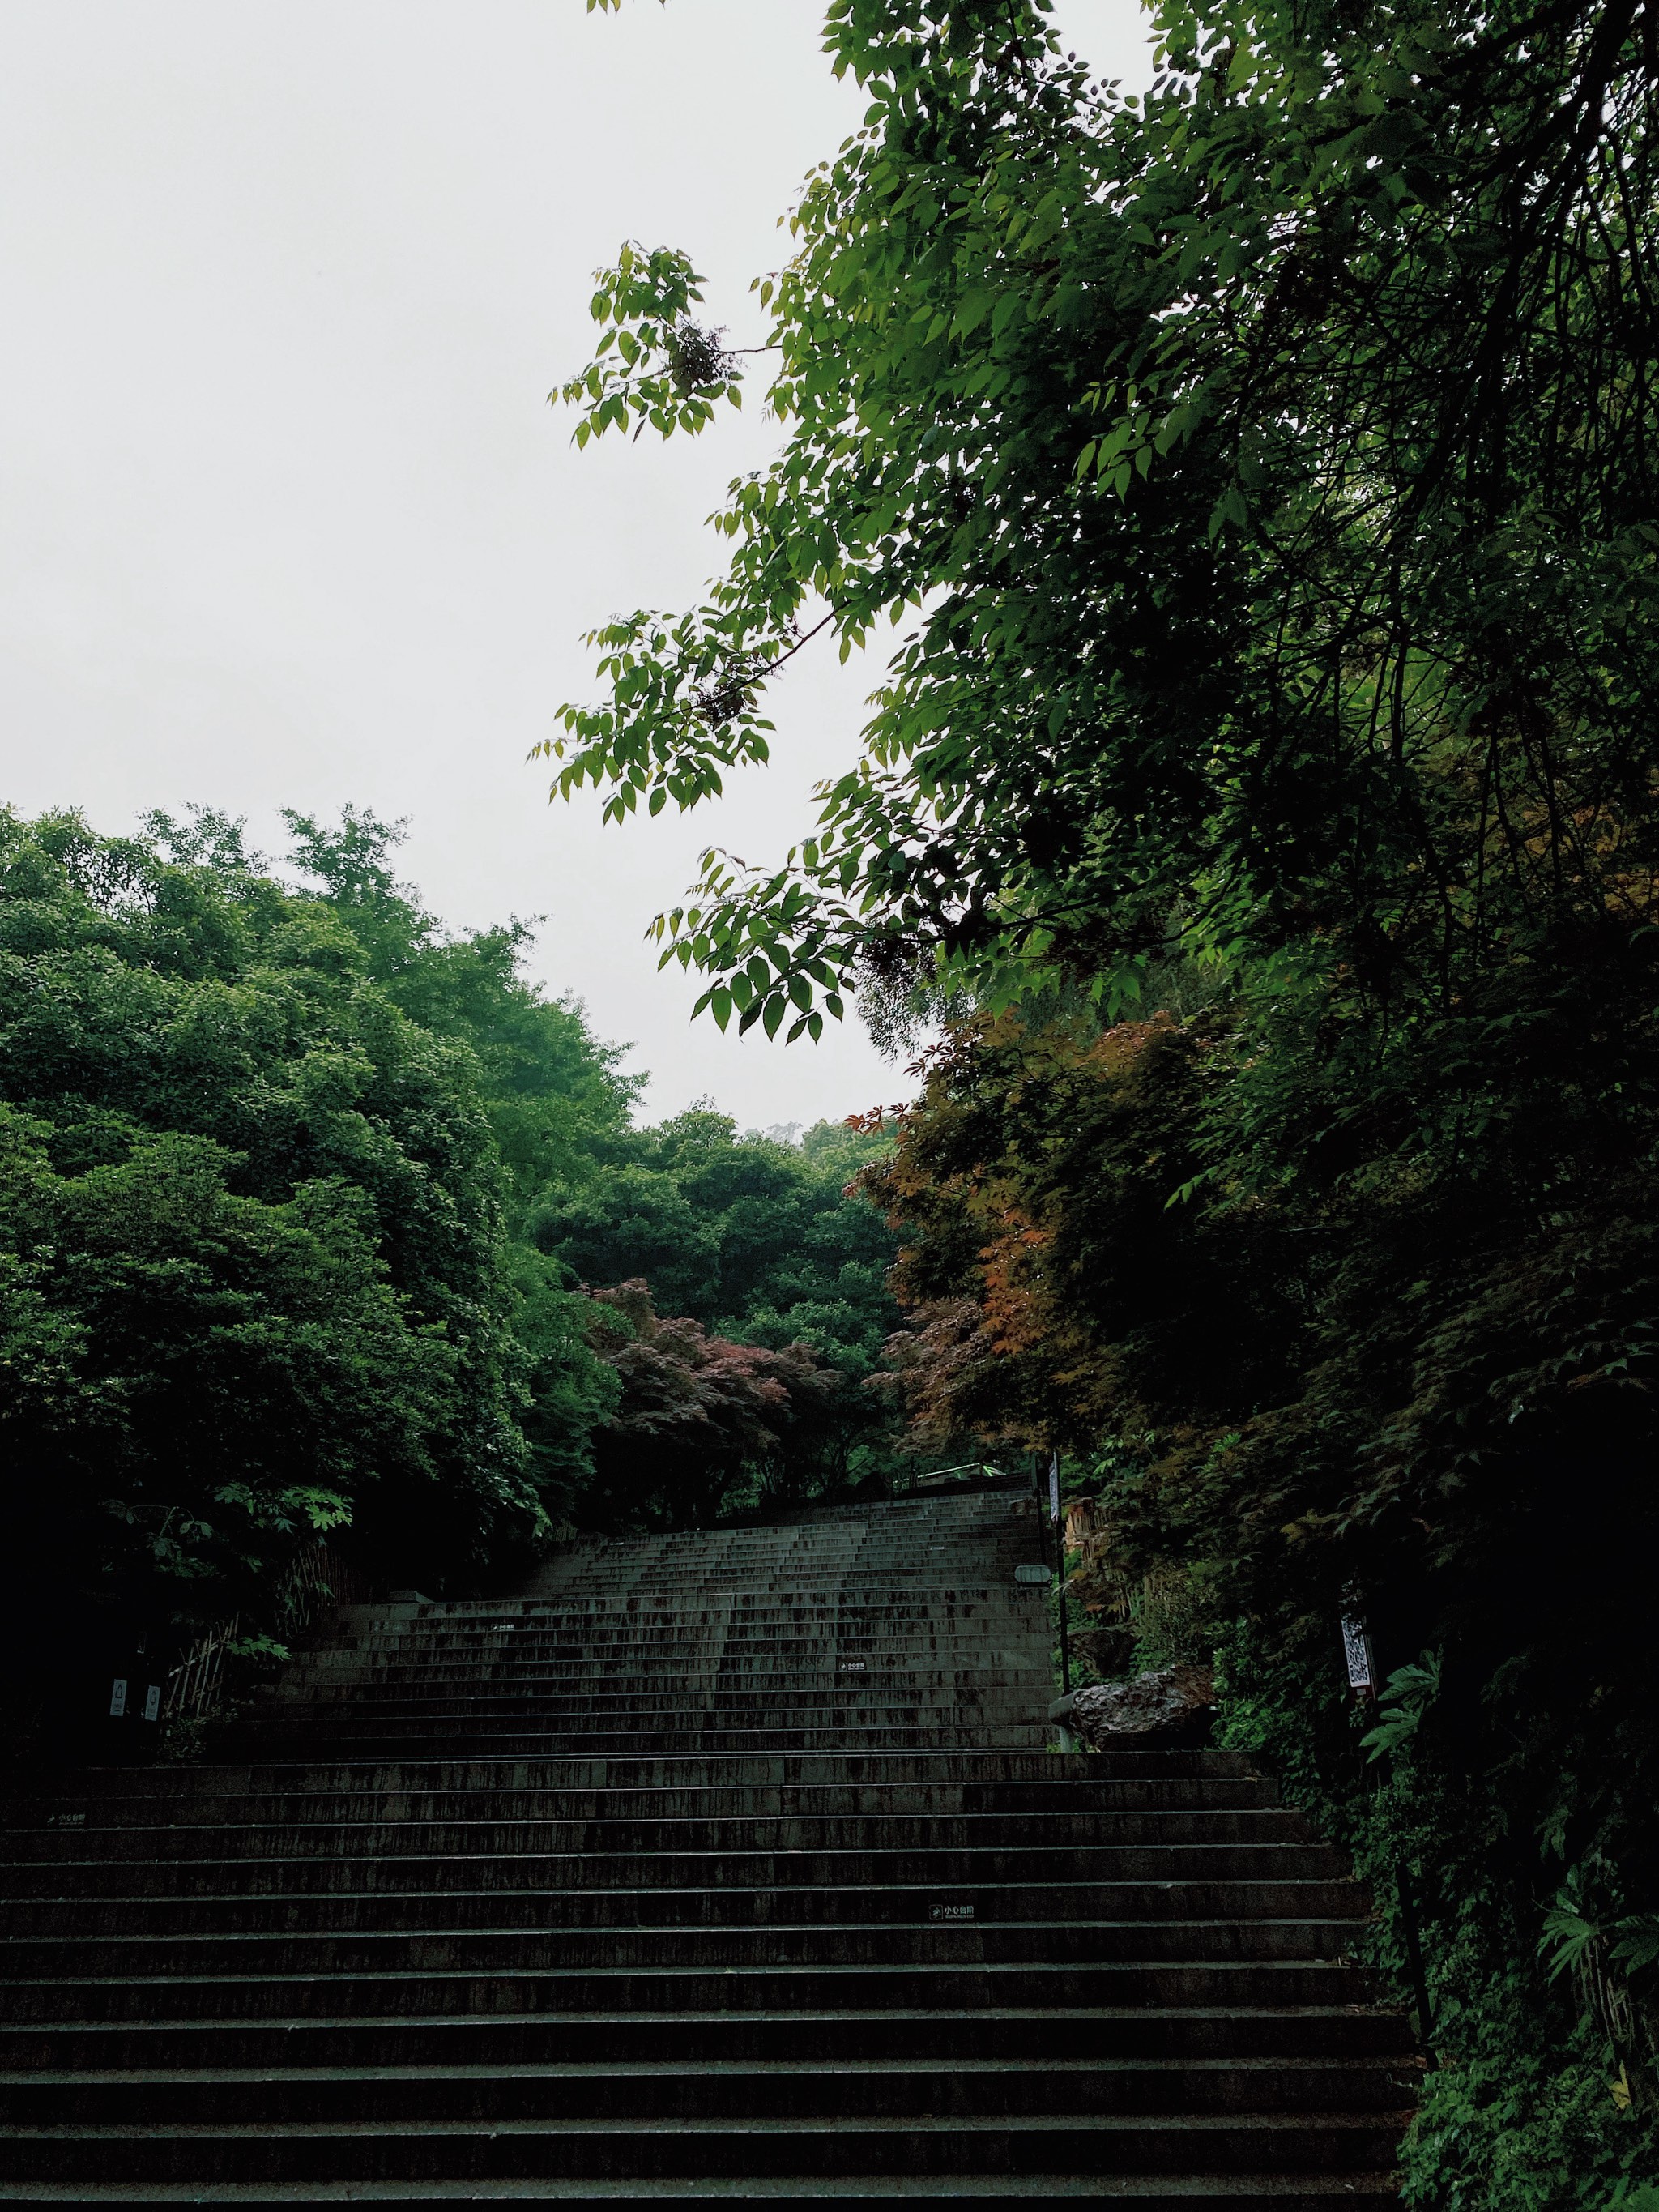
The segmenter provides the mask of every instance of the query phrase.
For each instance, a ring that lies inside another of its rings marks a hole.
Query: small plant
[[[1583,1868],[1573,1867],[1559,1889],[1546,1917],[1539,1947],[1551,1980],[1588,1966],[1598,1950],[1604,1950],[1607,1962],[1628,1977],[1659,1962],[1659,1913],[1626,1915],[1603,1926],[1589,1917],[1583,1891]]]
[[[1390,1675],[1379,1702],[1379,1720],[1360,1741],[1372,1762],[1401,1749],[1414,1736],[1425,1711],[1440,1692],[1441,1662],[1438,1653],[1424,1652],[1417,1662],[1397,1669]]]

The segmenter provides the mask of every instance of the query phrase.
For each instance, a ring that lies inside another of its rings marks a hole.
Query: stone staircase
[[[1236,1753],[1058,1754],[1045,1747],[1050,1685],[1046,1592],[1014,1577],[1042,1549],[1030,1500],[992,1490],[807,1515],[787,1525],[583,1547],[509,1601],[352,1608],[200,1765],[38,1775],[6,1803],[0,2202],[99,2204],[686,2198],[1103,2197],[1123,2208],[1291,2203],[1309,2212],[1385,2198],[1415,2069],[1401,2019],[1374,2006],[1343,1950],[1366,1905],[1342,1863]]]

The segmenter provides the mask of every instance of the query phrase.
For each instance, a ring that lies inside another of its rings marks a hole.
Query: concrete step
[[[647,2120],[398,2123],[178,2128],[0,2130],[0,2160],[17,2180],[59,2180],[105,2173],[112,2157],[133,2180],[222,2179],[228,2168],[262,2181],[422,2179],[434,2172],[459,2179],[575,2175],[932,2174],[1060,2171],[1102,2176],[1162,2171],[1178,2173],[1388,2172],[1394,2161],[1399,2118],[1366,2113],[1056,2117],[952,2114],[884,2122],[871,2118]]]
[[[730,1638],[739,1643],[823,1644],[842,1636],[884,1636],[920,1643],[940,1636],[969,1642],[977,1632],[1016,1642],[1024,1624],[1042,1618],[1048,1609],[1042,1585],[1010,1583],[1008,1586],[957,1592],[931,1604],[919,1604],[902,1589],[838,1605],[779,1596],[775,1601],[740,1603],[720,1593],[679,1592],[673,1601],[574,1600],[546,1615],[527,1616],[520,1624],[482,1626],[433,1619],[366,1624],[356,1634],[358,1647],[463,1651],[516,1647],[520,1641],[569,1642],[583,1628],[612,1638],[637,1634],[642,1640]]]
[[[520,1884],[481,1886],[477,1862],[452,1862],[453,1881],[440,1887],[393,1883],[379,1863],[298,1862],[294,1872],[332,1878],[263,1889],[245,1877],[267,1871],[243,1862],[137,1870],[173,1876],[171,1891],[152,1883],[99,1892],[82,1881],[0,1901],[0,1937],[36,1940],[56,1936],[158,1936],[410,1927],[427,1929],[840,1925],[867,1929],[931,1922],[944,1908],[936,1887],[903,1884],[642,1889],[628,1885],[553,1889],[526,1858]],[[1334,1922],[1352,1931],[1367,1925],[1362,1899],[1352,1883],[1078,1883],[955,1888],[948,1902],[976,1925],[1109,1922],[1252,1929],[1261,1923]]]
[[[547,1722],[568,1728],[617,1729],[635,1720],[642,1705],[651,1724],[661,1729],[701,1723],[739,1729],[771,1724],[775,1715],[786,1712],[799,1725],[965,1728],[1045,1720],[1048,1690],[992,1690],[981,1694],[958,1686],[902,1692],[854,1675],[839,1681],[772,1690],[722,1678],[701,1686],[683,1681],[630,1696],[605,1683],[585,1686],[501,1679],[471,1688],[436,1681],[420,1688],[408,1683],[374,1683],[323,1689],[257,1711],[252,1718],[284,1727],[330,1727],[343,1718],[358,1718],[378,1728],[404,1721],[465,1721],[477,1726],[501,1721],[515,1728]]]
[[[977,1702],[1007,1687],[1008,1674],[987,1679],[983,1651],[972,1652],[977,1664],[896,1661],[891,1653],[853,1657],[820,1646],[794,1656],[733,1650],[644,1660],[633,1652],[607,1656],[587,1648],[562,1656],[526,1652],[453,1654],[422,1661],[376,1655],[366,1664],[361,1654],[320,1653],[284,1669],[282,1687],[288,1696],[336,1695],[356,1683],[367,1688],[402,1683],[426,1691],[482,1688],[502,1682],[518,1688],[603,1686],[612,1696],[654,1695],[680,1681],[726,1680],[762,1692],[823,1692],[842,1684],[849,1673],[868,1677],[860,1686],[917,1692],[947,1690],[970,1692]],[[1010,1672],[1047,1687],[1047,1670],[1035,1666],[1020,1668],[1011,1664]]]
[[[639,2203],[725,2197],[790,2203],[826,2201],[851,2204],[922,2197],[994,2202],[1014,2197],[1033,2204],[1061,2198],[1107,2197],[1121,2212],[1237,2212],[1240,2206],[1295,2204],[1297,2212],[1351,2212],[1357,2203],[1393,2203],[1398,2195],[1392,2178],[1381,2172],[1339,2176],[1123,2176],[1106,2184],[1096,2176],[1060,2173],[1023,2175],[806,2175],[788,2176],[474,2179],[410,2183],[335,2181],[298,2184],[98,2182],[34,2183],[13,2191],[0,2182],[0,2199],[43,2206],[188,2204],[217,2206],[370,2202],[395,2212],[414,2212],[434,2202]]]
[[[15,2021],[110,2021],[211,2016],[228,2020],[302,2016],[324,2004],[343,2013],[395,2016],[403,2012],[621,2009],[766,2010],[915,2008],[944,2010],[1091,2006],[1227,2008],[1362,2003],[1370,1993],[1358,1971],[1345,1964],[1307,1961],[1073,1963],[1068,1958],[999,1963],[967,1957],[957,1963],[683,1966],[574,1965],[566,1967],[383,1971],[355,1968],[146,1976],[125,1968],[113,1976],[9,1981],[6,2011]]]
[[[603,1758],[708,1754],[711,1757],[824,1753],[854,1750],[1038,1749],[1054,1732],[1042,1722],[1016,1727],[983,1723],[971,1726],[861,1726],[850,1717],[842,1726],[653,1727],[646,1716],[638,1728],[538,1728],[532,1717],[477,1723],[451,1719],[428,1725],[413,1720],[376,1725],[372,1712],[318,1720],[252,1720],[230,1724],[221,1739],[229,1756],[288,1763],[301,1750],[355,1759],[572,1757]]]
[[[880,1810],[620,1814],[562,1807],[557,1799],[483,1792],[440,1800],[430,1808],[398,1798],[302,1801],[284,1818],[289,1799],[259,1806],[256,1817],[232,1823],[239,1833],[325,1830],[343,1836],[368,1829],[377,1843],[387,1829],[404,1838],[451,1832],[477,1840],[488,1832],[504,1851],[531,1848],[525,1837],[550,1851],[578,1848],[590,1854],[790,1850],[877,1851],[947,1848],[1096,1846],[1107,1852],[1132,1848],[1267,1846],[1326,1852],[1302,1814],[1285,1806],[1137,1808],[1104,1812],[1085,1807],[1038,1811]],[[191,1815],[160,1824],[154,1804],[120,1805],[123,1818],[103,1831],[127,1853],[149,1838],[188,1842],[193,1832],[210,1829],[225,1801],[195,1800],[173,1809]],[[70,1855],[89,1831],[86,1824],[12,1831],[11,1843],[19,1857],[32,1843],[43,1856]]]
[[[151,1796],[174,1801],[200,1791],[244,1796],[299,1788],[612,1790],[850,1789],[1037,1786],[1061,1790],[1069,1804],[1093,1802],[1087,1790],[1128,1782],[1247,1784],[1258,1791],[1272,1788],[1240,1753],[1212,1750],[1111,1752],[1084,1754],[978,1749],[970,1751],[714,1759],[707,1756],[594,1759],[579,1757],[479,1761],[434,1759],[409,1761],[307,1759],[253,1765],[217,1760],[204,1765],[88,1768],[71,1777],[52,1769],[28,1779],[16,1774],[17,1798],[0,1797],[0,1808],[37,1802],[44,1792],[76,1805],[92,1796]]]
[[[303,1776],[286,1768],[246,1769],[235,1784],[216,1768],[184,1770],[173,1787],[138,1788],[138,1778],[156,1770],[96,1770],[81,1790],[18,1796],[7,1801],[8,1827],[100,1826],[154,1820],[159,1804],[169,1817],[221,1820],[232,1808],[242,1817],[257,1806],[260,1816],[315,1819],[530,1817],[663,1819],[684,1817],[814,1818],[901,1814],[933,1817],[994,1814],[1028,1820],[1057,1814],[1110,1817],[1132,1813],[1252,1811],[1276,1808],[1279,1793],[1264,1777],[1179,1776],[1065,1782],[936,1781],[921,1775],[902,1783],[573,1784],[558,1781],[538,1787],[534,1767],[482,1776],[465,1765],[418,1770],[392,1784],[378,1784],[373,1770],[332,1769]]]
[[[786,2061],[825,2066],[878,2059],[926,2063],[989,2059],[1121,2061],[1382,2058],[1410,2061],[1411,2038],[1400,2014],[1345,2002],[1334,2006],[1243,2007],[1076,2006],[1060,2002],[1011,2012],[989,2005],[951,2008],[842,2005],[826,2009],[645,2012],[596,2006],[572,2014],[538,2009],[507,2014],[407,2012],[354,2018],[320,2006],[310,2012],[262,2020],[189,2015],[118,2021],[76,2020],[0,2024],[0,2053],[9,2076],[23,2080],[36,2073],[246,2068],[261,2071],[396,2064],[462,2066],[490,2073],[515,2065],[621,2063],[647,2067],[683,2063]]]
[[[657,1890],[714,1887],[925,1886],[937,1890],[1088,1881],[1184,1884],[1328,1881],[1346,1872],[1340,1855],[1324,1847],[1199,1845],[1157,1849],[920,1849],[898,1851],[814,1850],[787,1846],[776,1850],[598,1854],[576,1850],[557,1854],[522,1843],[510,1852],[488,1832],[471,1838],[471,1850],[458,1850],[453,1832],[409,1838],[398,1826],[343,1839],[339,1829],[323,1825],[316,1832],[228,1828],[216,1832],[214,1858],[199,1856],[187,1830],[171,1845],[166,1831],[145,1851],[105,1856],[119,1869],[122,1889],[147,1875],[177,1883],[199,1867],[202,1881],[252,1888],[262,1875],[287,1886],[307,1866],[317,1881],[332,1885],[344,1871],[383,1867],[385,1881],[428,1887],[448,1870],[471,1884],[533,1882],[568,1893],[637,1885]],[[51,1870],[50,1893],[61,1893],[73,1858],[30,1863]],[[114,1831],[106,1840],[125,1844],[135,1832]]]
[[[619,1918],[574,1925],[496,1922],[487,1913],[471,1925],[429,1924],[423,1917],[380,1899],[380,1918],[360,1912],[356,1925],[255,1928],[58,1932],[14,1936],[0,1947],[0,1982],[113,1977],[462,1972],[708,1969],[711,1970],[1048,1965],[1060,1948],[1069,1966],[1328,1961],[1343,1958],[1353,1940],[1350,1919],[1065,1921],[977,1919],[968,1900],[935,1898],[914,1901],[910,1920],[885,1919],[869,1923],[757,1914],[753,1925],[716,1921],[686,1925]]]
[[[275,2077],[252,2069],[39,2075],[0,2090],[0,2120],[30,2127],[99,2124],[158,2126],[550,2118],[933,2117],[1000,2112],[1023,2115],[1397,2112],[1416,2090],[1417,2069],[1399,2059],[1377,2056],[1350,2059],[965,2060],[948,2064],[870,2059],[835,2063],[696,2062],[641,2068],[599,2064],[510,2067],[488,2072],[463,2068],[291,2069]]]
[[[605,1662],[618,1668],[706,1667],[712,1663],[809,1668],[836,1656],[882,1657],[895,1665],[941,1663],[991,1676],[1011,1666],[1044,1671],[1022,1624],[927,1622],[910,1618],[901,1622],[849,1621],[799,1624],[665,1621],[638,1626],[604,1623],[470,1639],[389,1635],[325,1647],[308,1655],[306,1672],[335,1673],[406,1662],[423,1668],[481,1662]],[[1048,1608],[1036,1607],[1039,1626]]]

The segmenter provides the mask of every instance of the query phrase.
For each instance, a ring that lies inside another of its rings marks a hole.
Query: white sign
[[[154,1723],[158,1719],[161,1699],[161,1689],[159,1685],[149,1685],[147,1689],[143,1711],[144,1721]]]
[[[112,1684],[112,1689],[109,1709],[110,1717],[118,1718],[124,1717],[125,1712],[128,1685],[125,1678],[114,1678]]]
[[[1375,1689],[1375,1668],[1370,1643],[1364,1620],[1352,1616],[1343,1615],[1340,1624],[1349,1685],[1355,1691],[1370,1691]]]
[[[1057,1450],[1051,1452],[1049,1475],[1050,1517],[1058,1522],[1060,1512],[1060,1466]]]

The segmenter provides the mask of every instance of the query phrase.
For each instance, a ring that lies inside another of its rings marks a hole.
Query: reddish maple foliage
[[[793,1433],[821,1419],[842,1387],[841,1378],[804,1343],[775,1349],[736,1342],[710,1333],[690,1318],[659,1316],[643,1278],[590,1291],[589,1339],[593,1349],[617,1376],[622,1391],[617,1410],[594,1438],[598,1473],[611,1512],[685,1526],[711,1518],[725,1492],[746,1469],[774,1470]]]
[[[958,1024],[926,1064],[923,1096],[892,1118],[895,1149],[860,1179],[903,1239],[890,1284],[908,1322],[884,1347],[909,1432],[922,1449],[972,1449],[975,1441],[1092,1453],[1106,1439],[1157,1439],[1161,1464],[1206,1455],[1217,1438],[1295,1392],[1304,1349],[1300,1299],[1308,1243],[1283,1209],[1231,1188],[1224,1203],[1184,1203],[1181,1194],[1205,1189],[1204,1115],[1236,1065],[1226,1022],[1209,1011],[1180,1020],[1165,1012],[1097,1032],[1081,1020],[1036,1029],[1009,1014]]]

